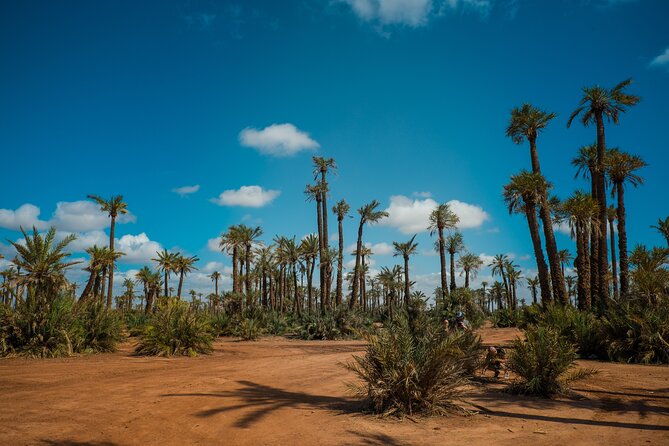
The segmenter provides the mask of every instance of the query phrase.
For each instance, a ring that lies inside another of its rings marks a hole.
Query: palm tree
[[[227,232],[220,235],[219,247],[225,252],[232,257],[232,271],[233,293],[239,293],[241,288],[239,284],[239,268],[238,268],[240,253],[244,248],[243,241],[241,235],[240,226],[233,225],[229,227]]]
[[[563,203],[562,208],[571,230],[571,235],[576,241],[577,253],[574,264],[578,273],[577,282],[577,292],[579,308],[583,310],[591,308],[593,293],[590,267],[592,263],[589,258],[592,254],[588,249],[590,238],[597,238],[598,234],[599,226],[596,222],[598,215],[598,205],[591,195],[581,191],[576,191]]]
[[[463,251],[465,247],[462,234],[460,232],[456,232],[446,237],[445,241],[446,249],[450,256],[450,292],[452,292],[456,289],[455,272],[455,254]]]
[[[99,205],[102,212],[107,212],[111,220],[109,246],[109,251],[114,252],[114,239],[116,218],[120,215],[128,214],[127,203],[123,202],[123,195],[113,196],[108,200],[96,195],[88,195],[88,198],[93,200]],[[112,300],[114,273],[114,259],[112,259],[108,281],[107,309],[111,307]]]
[[[464,287],[468,290],[470,283],[470,278],[472,279],[476,278],[478,272],[482,266],[483,262],[479,256],[475,254],[471,253],[463,253],[460,257],[457,264],[462,270],[464,274],[465,278],[465,282]]]
[[[451,230],[456,228],[460,218],[452,211],[446,202],[437,206],[431,213],[429,219],[429,224],[428,229],[431,235],[438,234],[438,241],[440,260],[440,270],[442,298],[444,302],[448,289],[446,278],[446,268],[445,251],[446,247],[444,235],[444,230]]]
[[[105,291],[104,293],[105,279],[108,273],[109,277],[110,276],[114,275],[115,269],[115,261],[126,254],[105,247],[103,250],[102,282],[102,294],[104,298]],[[111,308],[112,301],[110,300],[111,293],[107,292],[107,300],[106,304],[107,308]],[[111,281],[112,286],[114,281]]]
[[[152,280],[152,273],[148,266],[144,266],[135,274],[135,278],[142,283],[143,286],[144,300],[147,305],[144,311],[148,313],[149,306],[148,308],[149,298],[149,285]]]
[[[537,305],[537,290],[540,286],[540,282],[538,277],[536,276],[533,278],[526,278],[526,282],[529,289],[530,288],[531,293],[533,301],[533,304]]]
[[[509,282],[509,286],[511,291],[510,301],[509,303],[511,308],[516,309],[517,307],[517,284],[522,278],[521,271],[515,268],[517,266],[510,261],[506,265],[506,272],[507,278]]]
[[[668,249],[669,247],[669,216],[664,219],[665,220],[659,219],[657,225],[650,226],[652,227],[650,228],[656,229],[659,233],[663,235],[666,241]]]
[[[511,113],[511,118],[505,134],[517,144],[521,144],[525,139],[529,143],[531,156],[532,170],[533,174],[541,174],[536,144],[536,139],[538,135],[556,115],[541,110],[529,104],[525,104],[521,107],[513,109]],[[539,211],[543,226],[547,254],[550,267],[550,276],[555,297],[562,302],[566,302],[566,292],[558,257],[558,249],[555,240],[549,202],[547,194],[548,188],[539,194]]]
[[[323,227],[322,238],[323,248],[325,252],[329,251],[328,213],[327,200],[327,194],[329,190],[326,175],[328,171],[336,171],[335,159],[315,156],[312,158],[314,165],[314,180],[317,180],[320,174],[321,193],[322,197],[320,205],[322,209],[321,215]],[[329,307],[330,291],[330,283],[331,269],[327,263],[324,270],[325,282],[325,287],[322,283],[320,288],[324,289],[323,294],[325,297],[325,305]]]
[[[238,226],[241,240],[245,249],[245,275],[246,273],[245,282],[245,289],[247,297],[247,303],[252,304],[252,292],[251,287],[252,279],[250,266],[252,255],[252,247],[259,242],[256,241],[263,233],[262,228],[258,227],[252,228],[242,224]]]
[[[614,223],[617,219],[617,211],[616,206],[610,205],[607,211],[607,217],[609,225],[609,231],[611,251],[611,268],[612,272],[613,294],[616,299],[619,295],[618,286],[618,280],[617,265],[615,244],[615,240]]]
[[[295,237],[289,238],[281,236],[274,239],[277,246],[277,250],[282,258],[284,258],[289,266],[292,277],[294,296],[294,309],[299,318],[300,317],[302,305],[299,290],[297,276],[297,271],[300,260],[300,251],[295,239]]]
[[[570,303],[571,301],[571,297],[575,294],[573,293],[574,289],[574,286],[576,282],[576,277],[574,276],[566,276],[565,279],[565,283],[566,281],[568,295],[570,299]]]
[[[124,294],[127,300],[127,306],[126,310],[132,308],[132,302],[134,298],[134,289],[135,283],[132,279],[128,278],[125,278],[122,285],[125,289],[126,290]]]
[[[301,242],[300,247],[301,256],[304,260],[307,277],[307,292],[308,310],[311,314],[313,307],[313,298],[312,293],[313,285],[313,275],[317,258],[319,254],[319,241],[316,235],[312,234],[308,234]]]
[[[158,298],[161,286],[161,275],[160,271],[148,271],[147,283],[148,291],[146,302],[145,310],[145,314],[147,314],[155,309],[155,303]]]
[[[71,255],[63,250],[77,237],[71,234],[65,237],[60,242],[56,242],[56,229],[52,226],[43,237],[34,226],[31,236],[21,227],[21,231],[25,240],[21,242],[9,241],[17,252],[17,256],[12,260],[13,264],[22,271],[18,279],[21,285],[27,288],[27,300],[35,302],[41,306],[48,306],[67,282],[64,273],[71,266],[80,262],[64,262]]]
[[[599,226],[598,235],[599,239],[598,268],[598,289],[600,296],[600,303],[604,306],[608,296],[608,287],[607,283],[608,275],[608,256],[606,235],[607,229],[607,211],[605,177],[605,165],[606,147],[604,118],[618,125],[620,114],[626,112],[628,107],[636,105],[641,100],[638,96],[627,94],[624,90],[633,80],[627,79],[611,89],[607,89],[597,86],[583,88],[583,95],[578,107],[571,115],[567,123],[569,128],[574,119],[580,115],[581,121],[584,126],[595,123],[597,131],[597,161],[595,170],[597,190],[595,198],[599,206],[598,222]],[[623,291],[622,264],[621,266],[621,292],[623,296],[627,289],[627,281]],[[625,282],[627,279],[627,265],[625,265]],[[621,252],[621,263],[624,254]]]
[[[647,299],[648,303],[655,305],[666,295],[666,289],[669,288],[669,271],[666,267],[669,262],[669,249],[657,247],[650,250],[644,245],[639,244],[635,247],[630,256],[629,260],[632,267],[631,277],[635,292]]]
[[[177,290],[177,299],[180,300],[181,299],[181,295],[184,276],[188,274],[197,269],[194,265],[200,259],[196,256],[186,257],[180,254],[175,258],[174,267],[174,272],[179,274],[179,282]]]
[[[83,269],[89,273],[89,278],[80,296],[80,300],[83,301],[87,300],[93,293],[95,280],[98,279],[103,265],[103,250],[96,245],[85,249],[89,256],[89,265]]]
[[[409,298],[411,294],[410,289],[409,266],[409,257],[416,253],[418,244],[414,242],[416,235],[415,235],[408,241],[403,243],[393,242],[394,250],[394,256],[402,256],[404,263],[404,293],[405,305],[408,310]]]
[[[336,294],[336,301],[335,303],[337,307],[341,305],[343,297],[343,252],[344,248],[343,227],[343,220],[348,214],[350,207],[346,201],[342,199],[336,203],[332,210],[337,215],[338,227],[338,253]]]
[[[166,248],[161,251],[157,252],[157,258],[150,259],[158,264],[158,269],[163,273],[164,277],[164,296],[169,298],[169,279],[171,272],[175,272],[175,267],[178,254],[174,253],[170,253]]]
[[[219,294],[218,289],[219,280],[221,279],[221,273],[217,271],[213,271],[209,276],[214,283],[215,287],[215,291],[214,296],[215,294],[215,300],[213,301],[212,308],[215,311],[217,307],[218,299]]]
[[[363,228],[366,223],[374,223],[389,215],[386,211],[378,211],[377,209],[380,204],[376,199],[358,209],[360,217],[358,232],[356,254],[356,260],[352,288],[352,294],[349,303],[350,308],[354,308],[356,304],[356,300],[358,296],[359,286],[358,280],[359,281],[361,253],[363,245],[362,244]]]
[[[317,210],[317,223],[319,246],[319,256],[321,260],[319,267],[319,276],[320,288],[321,302],[323,302],[325,298],[326,287],[323,285],[326,281],[326,274],[325,265],[322,261],[325,251],[325,238],[323,226],[323,212],[322,201],[327,192],[326,188],[321,181],[317,181],[315,185],[307,185],[305,189],[305,194],[307,197],[307,201],[315,201]]]
[[[504,200],[508,206],[509,213],[524,213],[527,221],[533,246],[535,259],[537,266],[542,302],[547,303],[551,301],[550,276],[542,248],[536,209],[537,204],[541,201],[541,197],[546,195],[546,190],[549,186],[541,174],[524,171],[511,177],[511,182],[504,186],[503,193]]]
[[[572,164],[576,169],[575,179],[580,175],[584,178],[589,178],[591,182],[591,190],[590,197],[597,203],[598,186],[597,179],[597,144],[586,145],[580,148],[577,156],[572,160]],[[589,272],[590,282],[589,286],[590,294],[596,297],[600,295],[599,291],[599,237],[590,237]],[[597,219],[589,219],[590,224],[598,224]],[[597,230],[589,230],[589,233],[599,233],[599,225]]]
[[[619,244],[620,268],[620,290],[621,296],[627,297],[629,289],[629,281],[628,276],[629,272],[627,248],[626,217],[626,212],[624,200],[624,191],[627,184],[636,187],[643,183],[643,178],[636,173],[640,169],[647,165],[639,156],[630,154],[616,149],[611,149],[607,155],[606,173],[613,186],[611,191],[612,197],[617,196],[618,242]],[[606,225],[603,230],[606,231]]]
[[[503,282],[504,290],[508,298],[510,296],[510,292],[506,275],[506,266],[509,260],[506,254],[499,254],[494,256],[492,262],[488,266],[492,268],[492,276],[501,275]]]
[[[558,250],[558,255],[560,262],[563,275],[565,278],[565,266],[569,266],[569,265],[573,259],[572,255],[568,249],[563,249],[559,251]]]

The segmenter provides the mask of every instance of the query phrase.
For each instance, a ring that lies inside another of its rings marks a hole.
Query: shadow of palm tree
[[[238,389],[218,392],[202,393],[164,394],[163,397],[210,397],[240,399],[242,403],[219,407],[202,411],[194,414],[199,417],[210,417],[222,413],[231,411],[253,409],[235,423],[235,427],[245,428],[250,426],[271,413],[284,408],[313,409],[329,410],[344,413],[352,413],[360,410],[362,405],[361,401],[346,398],[318,395],[313,395],[303,392],[293,392],[247,381],[237,381],[242,387]]]

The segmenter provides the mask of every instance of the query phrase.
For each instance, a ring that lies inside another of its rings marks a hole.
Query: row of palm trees
[[[576,175],[590,179],[590,192],[578,190],[562,202],[550,195],[551,185],[541,173],[537,145],[538,134],[557,116],[527,104],[512,110],[506,133],[517,145],[527,140],[530,149],[531,171],[524,170],[513,176],[503,190],[503,196],[510,213],[523,214],[527,221],[537,266],[539,286],[543,303],[555,300],[564,303],[570,302],[564,275],[564,266],[555,239],[553,229],[555,223],[567,222],[576,243],[576,255],[574,265],[577,272],[577,294],[579,307],[586,310],[594,306],[600,310],[606,307],[610,297],[629,296],[630,289],[625,200],[625,189],[630,186],[636,187],[644,182],[638,171],[647,165],[639,156],[615,148],[607,148],[605,137],[605,121],[618,124],[620,115],[638,102],[640,98],[625,92],[632,80],[625,80],[609,90],[598,86],[584,88],[580,103],[567,122],[568,128],[577,117],[584,126],[596,125],[596,143],[581,148],[571,164],[576,168]],[[607,206],[607,192],[617,199],[616,206]],[[618,233],[618,260],[616,256],[615,229]],[[658,230],[667,224],[660,219]],[[542,246],[541,229],[545,240]]]

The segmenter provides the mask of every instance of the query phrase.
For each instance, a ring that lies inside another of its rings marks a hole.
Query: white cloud
[[[39,219],[40,211],[40,207],[27,203],[22,205],[17,210],[5,209],[0,209],[0,227],[14,230],[18,230],[21,226],[27,231],[34,226],[39,230],[47,228],[49,224],[48,222]]]
[[[571,236],[571,230],[569,225],[567,221],[563,221],[557,224],[553,224],[553,227],[554,231],[567,235],[567,236]]]
[[[176,193],[181,196],[184,197],[194,193],[198,192],[200,188],[200,185],[195,185],[191,186],[185,186],[179,187],[172,189],[172,192]]]
[[[207,249],[214,252],[221,252],[221,249],[219,244],[221,239],[219,238],[221,237],[216,237],[214,238],[208,239],[207,244]]]
[[[242,146],[251,147],[264,154],[281,157],[293,155],[301,151],[308,150],[315,150],[320,147],[319,143],[311,138],[309,134],[298,129],[293,124],[287,123],[282,124],[273,124],[261,130],[254,128],[248,127],[241,131],[239,135],[239,141]]]
[[[68,245],[68,249],[73,252],[83,252],[88,248],[94,245],[101,247],[108,246],[109,242],[109,236],[104,232],[100,230],[91,231],[82,233],[75,233],[76,239]],[[58,231],[57,236],[59,240],[60,240],[73,233],[62,231]]]
[[[429,222],[429,214],[439,205],[433,198],[417,199],[411,199],[405,196],[400,195],[390,196],[390,205],[386,210],[389,214],[388,218],[381,220],[379,224],[395,227],[405,234],[410,234],[426,232]],[[448,202],[451,209],[459,218],[458,228],[463,229],[480,227],[490,217],[481,207],[456,200],[452,200]]]
[[[412,196],[413,195],[415,197],[424,198],[428,198],[432,197],[432,193],[428,191],[425,191],[421,192],[413,192]]]
[[[218,198],[213,198],[209,200],[221,206],[232,206],[253,207],[257,208],[262,207],[270,203],[281,194],[279,190],[265,190],[261,187],[256,185],[244,186],[237,190],[227,190],[221,193]]]
[[[162,245],[155,241],[150,240],[146,233],[143,232],[137,235],[125,235],[120,238],[115,240],[115,249],[126,254],[118,261],[126,263],[146,263],[150,262],[152,258],[156,257],[156,253],[163,249]]]
[[[669,48],[667,48],[663,53],[655,57],[650,64],[650,66],[658,66],[665,67],[669,68]]]
[[[459,10],[474,12],[484,17],[488,16],[493,5],[493,0],[339,0],[350,6],[352,11],[363,21],[382,26],[393,25],[407,26],[415,28],[425,26],[432,18]]]

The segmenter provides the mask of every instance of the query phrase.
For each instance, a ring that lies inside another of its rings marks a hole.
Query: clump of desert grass
[[[419,322],[400,317],[375,333],[365,335],[369,345],[364,356],[356,356],[345,366],[358,377],[360,382],[349,384],[355,394],[368,400],[371,410],[380,415],[410,416],[415,414],[432,415],[450,413],[467,413],[461,404],[462,393],[469,380],[470,373],[477,367],[480,353],[480,339],[472,334],[455,333],[449,334],[435,324]]]
[[[196,311],[188,303],[175,300],[168,300],[156,310],[139,336],[139,342],[135,351],[137,355],[158,356],[196,356],[200,354],[209,354],[212,350],[213,335],[209,319],[206,314]]]
[[[515,339],[512,344],[512,350],[507,367],[517,375],[516,381],[510,384],[508,390],[513,393],[538,396],[547,398],[570,394],[570,384],[577,380],[586,378],[597,372],[595,370],[577,368],[575,362],[577,355],[575,346],[557,330],[548,326],[529,326],[525,333],[525,339]]]

